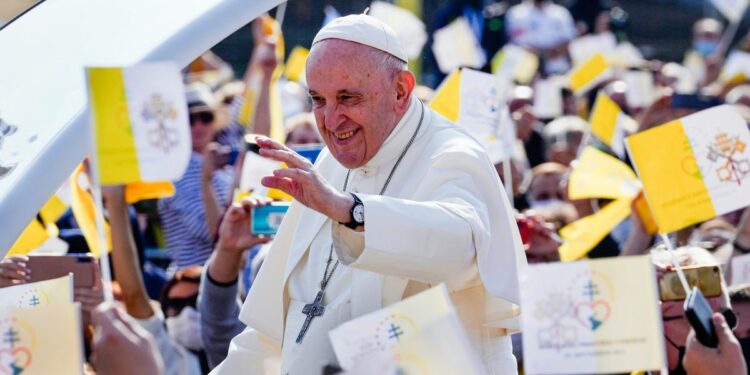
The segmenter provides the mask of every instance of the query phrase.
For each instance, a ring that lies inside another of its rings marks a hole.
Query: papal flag
[[[94,128],[95,144],[100,180],[103,185],[113,185],[141,181],[168,181],[180,179],[187,167],[191,151],[191,139],[185,95],[178,67],[172,63],[163,62],[142,64],[128,67],[87,67],[89,99]]]
[[[536,55],[519,46],[508,44],[496,53],[491,62],[491,67],[492,73],[501,77],[509,81],[516,81],[523,84],[529,83],[537,72],[539,65],[539,60]]]
[[[624,113],[620,107],[604,92],[600,92],[597,96],[590,119],[590,124],[594,135],[609,147],[617,155],[622,159],[625,155],[624,140],[626,136],[637,131],[638,125],[631,117]]]
[[[641,190],[642,186],[638,178],[629,166],[620,160],[592,146],[586,146],[578,159],[573,164],[568,183],[568,195],[571,200],[588,199],[615,199],[635,197]]]
[[[708,109],[628,137],[626,142],[629,155],[644,186],[645,194],[660,233],[668,233],[685,227],[747,206],[750,202],[750,132],[745,121],[735,109],[728,104]]]
[[[611,66],[602,53],[597,53],[584,63],[576,68],[570,73],[569,78],[571,90],[577,95],[583,95],[591,89],[611,76],[612,72]]]

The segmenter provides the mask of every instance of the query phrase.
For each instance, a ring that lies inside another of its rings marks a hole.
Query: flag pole
[[[96,136],[95,132],[93,114],[89,107],[90,131],[90,149],[89,165],[90,167],[88,171],[91,182],[91,189],[95,207],[95,222],[99,252],[99,257],[101,272],[103,292],[105,302],[114,302],[112,290],[111,268],[110,264],[105,231],[104,212],[99,171],[99,166],[95,143]]]

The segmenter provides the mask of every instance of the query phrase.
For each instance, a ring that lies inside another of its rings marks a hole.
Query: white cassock
[[[365,209],[365,232],[356,232],[295,201],[288,212],[240,313],[240,319],[249,327],[232,340],[227,358],[211,373],[216,374],[263,374],[281,359],[281,374],[318,374],[324,363],[336,364],[336,359],[327,332],[347,321],[389,305],[443,282],[451,292],[452,301],[474,347],[491,373],[512,375],[516,370],[509,334],[519,329],[519,301],[518,274],[526,262],[516,224],[496,171],[480,145],[463,130],[423,105],[412,95],[410,107],[376,155],[365,165],[350,172],[347,191],[358,193]],[[302,311],[304,305],[312,302],[318,292],[332,242],[335,246],[334,258],[342,260],[325,291],[325,314],[313,319],[302,343],[295,342],[306,316]],[[325,150],[316,164],[317,171],[334,187],[342,189],[348,171]],[[423,123],[415,140],[396,170],[384,195],[378,195],[395,163],[417,128],[423,109]]]

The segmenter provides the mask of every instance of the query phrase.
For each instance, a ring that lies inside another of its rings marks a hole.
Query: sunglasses
[[[199,120],[204,124],[210,124],[214,121],[215,117],[215,115],[211,112],[199,112],[197,113],[193,113],[189,114],[189,118],[191,126],[197,122]]]

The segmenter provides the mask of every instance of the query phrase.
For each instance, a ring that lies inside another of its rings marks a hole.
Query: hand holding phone
[[[269,205],[254,207],[252,211],[252,221],[251,232],[255,235],[275,235],[279,228],[283,220],[285,214],[289,208],[290,203],[286,202],[274,202]]]
[[[73,272],[74,288],[92,288],[99,283],[100,275],[98,262],[92,254],[67,254],[65,255],[32,255],[28,256],[27,267],[31,270],[29,282],[35,282],[53,279],[65,276]]]
[[[718,343],[718,339],[712,321],[713,310],[706,299],[697,287],[693,287],[693,289],[689,292],[684,304],[685,314],[692,327],[695,332],[696,339],[705,346],[713,348],[717,347]]]

